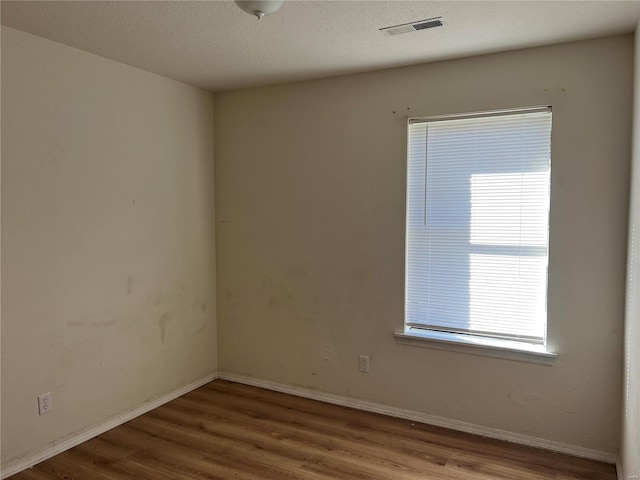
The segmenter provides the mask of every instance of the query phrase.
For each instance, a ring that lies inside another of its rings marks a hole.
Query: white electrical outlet
[[[51,396],[50,392],[48,392],[37,396],[38,400],[39,415],[43,415],[47,413],[52,409],[52,405]]]
[[[359,371],[365,373],[369,373],[369,357],[367,356],[359,356]]]

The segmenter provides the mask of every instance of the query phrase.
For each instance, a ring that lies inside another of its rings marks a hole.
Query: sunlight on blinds
[[[406,325],[543,343],[546,330],[546,300],[550,174],[551,110],[544,110],[462,118],[413,121],[409,126],[407,193],[406,283]]]

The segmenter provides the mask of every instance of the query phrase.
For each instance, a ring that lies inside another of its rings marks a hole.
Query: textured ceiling
[[[230,0],[216,1],[2,1],[1,12],[2,24],[210,90],[219,90],[336,75],[581,39],[633,31],[640,17],[640,1],[401,1],[323,1],[319,0],[287,1],[279,12],[260,21],[243,12]],[[445,27],[392,37],[381,34],[379,28],[442,15],[447,23]]]

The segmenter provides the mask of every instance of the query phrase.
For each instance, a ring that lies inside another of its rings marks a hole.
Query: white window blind
[[[431,119],[413,119],[409,123],[406,238],[406,326],[538,343],[545,343],[546,315],[551,128],[551,109],[545,108]]]

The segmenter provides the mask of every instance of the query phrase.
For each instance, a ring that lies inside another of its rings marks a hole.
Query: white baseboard
[[[617,479],[620,480],[624,480],[624,476],[623,469],[620,456],[618,456],[618,458],[616,460],[616,467]]]
[[[523,445],[549,450],[583,458],[614,464],[617,460],[617,454],[605,452],[515,433],[465,422],[384,405],[380,404],[322,392],[301,387],[293,386],[247,376],[218,371],[218,378],[221,379],[312,399],[353,408],[432,425]]]
[[[217,374],[212,374],[176,390],[172,391],[142,405],[133,410],[123,413],[89,429],[69,437],[53,444],[41,451],[31,455],[13,461],[2,468],[0,478],[4,479],[8,477],[78,445],[107,431],[154,409],[216,379]]]

